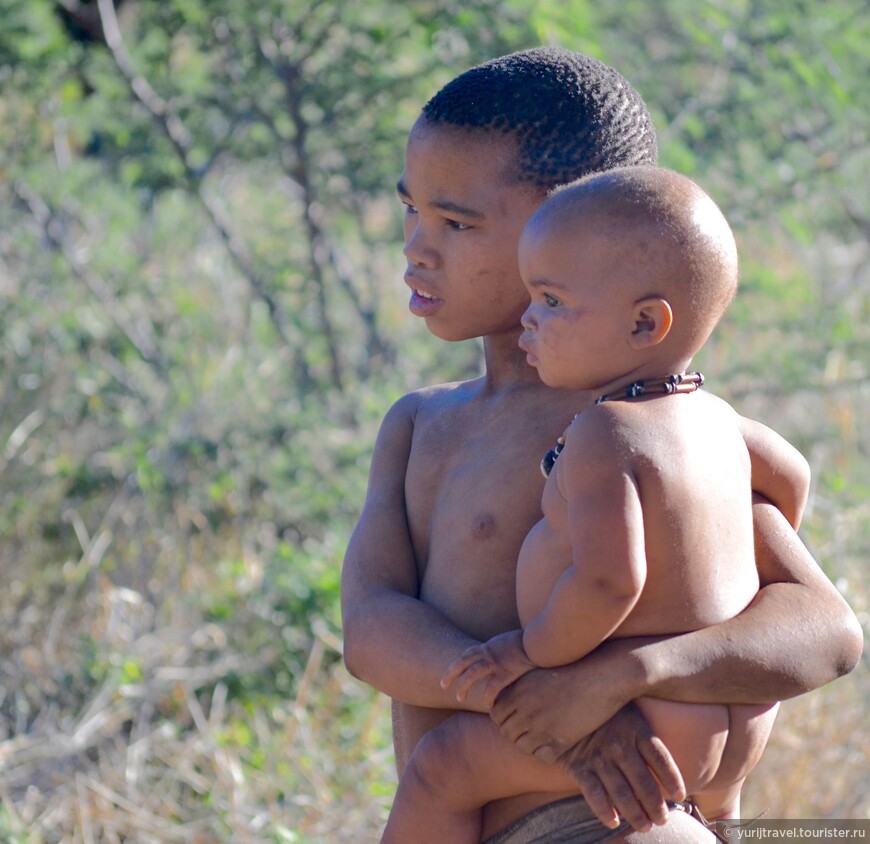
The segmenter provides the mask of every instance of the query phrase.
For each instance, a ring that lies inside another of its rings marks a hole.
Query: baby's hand
[[[484,702],[487,708],[491,708],[500,692],[521,676],[536,667],[526,656],[522,643],[522,631],[516,630],[495,636],[487,642],[471,647],[449,666],[441,681],[442,688],[448,689],[455,685],[457,701],[464,702],[472,688],[479,683],[485,683]]]

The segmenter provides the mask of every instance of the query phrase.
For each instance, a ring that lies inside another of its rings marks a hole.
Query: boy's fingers
[[[681,802],[686,799],[686,791],[683,779],[680,771],[666,747],[657,737],[653,737],[649,742],[639,742],[638,748],[646,765],[659,782],[661,787],[661,793],[670,800]]]
[[[657,781],[639,753],[625,757],[613,778],[620,790],[618,796],[611,792],[617,808],[636,829],[640,829],[638,823],[647,824],[651,822],[658,825],[666,822],[668,815],[668,809]],[[631,794],[623,796],[622,787],[623,781]]]
[[[582,779],[581,787],[584,798],[601,823],[608,828],[612,829],[619,825],[619,817],[611,802],[606,790],[598,777],[588,772]]]
[[[604,793],[604,799],[600,799],[599,792],[596,792],[596,805],[592,803],[586,795],[587,788],[581,784],[584,795],[601,821],[612,828],[613,824],[614,809],[617,819],[620,814],[632,828],[639,831],[648,831],[651,827],[651,820],[628,781],[618,768],[608,768],[600,772],[600,779],[596,778]]]

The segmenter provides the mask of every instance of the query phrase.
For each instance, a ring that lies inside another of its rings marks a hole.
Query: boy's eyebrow
[[[430,204],[433,208],[467,218],[479,220],[485,219],[485,214],[478,210],[462,205],[451,200],[443,199],[435,199]],[[399,179],[396,186],[397,192],[401,196],[411,200],[411,195],[402,179]]]

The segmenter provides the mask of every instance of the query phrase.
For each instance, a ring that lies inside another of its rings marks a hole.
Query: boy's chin
[[[460,342],[477,338],[483,335],[469,330],[444,324],[432,319],[425,319],[426,326],[430,334],[443,341],[448,342]]]

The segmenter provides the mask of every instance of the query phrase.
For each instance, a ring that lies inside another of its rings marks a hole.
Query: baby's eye
[[[543,297],[545,304],[549,307],[557,307],[560,303],[558,299],[548,293],[544,293]]]

